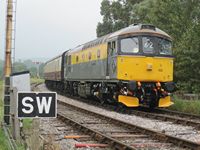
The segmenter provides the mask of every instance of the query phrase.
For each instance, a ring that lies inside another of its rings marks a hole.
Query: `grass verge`
[[[200,100],[183,100],[176,98],[173,100],[174,103],[175,104],[168,108],[171,110],[175,110],[177,111],[189,113],[196,114],[200,115]]]
[[[24,130],[27,130],[32,128],[32,125],[33,119],[24,119],[23,122],[23,126]]]
[[[9,147],[8,142],[6,138],[4,133],[3,128],[0,127],[0,150],[9,150]]]
[[[3,128],[2,127],[1,125],[0,128],[0,150],[9,150],[8,140],[5,135],[4,132]],[[0,124],[2,124],[3,118],[3,82],[4,81],[0,80]]]
[[[9,143],[7,137],[6,137],[3,129],[1,125],[0,128],[0,150],[10,150],[9,145]],[[0,80],[0,124],[2,124],[3,120],[3,113],[4,109],[3,108],[3,82],[4,81]],[[17,150],[24,150],[24,145],[17,143]]]

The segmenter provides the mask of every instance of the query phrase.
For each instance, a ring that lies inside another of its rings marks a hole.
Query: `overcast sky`
[[[51,58],[61,53],[65,50],[75,47],[80,44],[87,42],[96,38],[96,29],[97,23],[102,20],[100,13],[101,0],[17,0],[17,12],[16,53],[16,59],[36,58],[40,57],[45,58]],[[5,58],[4,57],[5,29],[5,22],[6,0],[0,0],[0,41],[1,59]]]

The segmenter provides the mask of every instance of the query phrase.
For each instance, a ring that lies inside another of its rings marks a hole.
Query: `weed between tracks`
[[[44,83],[44,79],[38,78],[31,78],[31,83]]]

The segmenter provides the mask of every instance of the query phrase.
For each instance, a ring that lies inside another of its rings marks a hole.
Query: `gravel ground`
[[[103,122],[100,118],[100,120],[94,116],[91,116],[86,113],[87,114],[84,114],[81,112],[73,110],[70,108],[66,108],[66,106],[62,105],[59,104],[58,108],[58,112],[63,114],[63,115],[67,116],[72,119],[92,129],[108,135],[109,136],[116,135],[114,134],[119,135],[119,133],[115,131],[119,131],[120,131],[122,135],[125,134],[129,134],[130,132],[134,132],[134,129],[133,131],[127,130],[115,124],[113,124],[104,120]],[[140,147],[140,149],[142,149],[146,148],[144,145],[150,143],[152,144],[151,148],[148,149],[150,149],[161,150],[159,149],[166,150],[170,150],[174,149],[174,150],[179,149],[181,148],[176,147],[172,144],[168,143],[163,143],[156,140],[152,140],[151,137],[147,136],[143,137],[142,136],[145,136],[142,134],[134,133],[132,134],[140,136],[141,134],[141,137],[135,139],[136,138],[127,138],[117,139],[120,140],[120,141],[129,145],[133,144],[137,145],[138,144],[143,144],[143,148]],[[115,132],[113,133],[114,130]]]
[[[95,143],[95,141],[86,140],[86,141],[81,142],[81,140],[69,139],[64,139],[64,136],[67,135],[80,135],[82,134],[77,131],[74,131],[72,127],[67,125],[61,121],[60,121],[57,119],[41,119],[40,122],[40,133],[41,135],[44,139],[46,144],[45,149],[50,150],[50,149],[57,150],[77,150],[77,148],[75,148],[75,144],[78,143]],[[100,148],[78,148],[78,150],[100,150]],[[109,150],[107,147],[105,150]]]
[[[40,131],[41,135],[44,139],[46,142],[46,148],[49,149],[64,149],[62,150],[67,149],[71,150],[74,149],[73,147],[76,142],[75,140],[68,139],[66,143],[66,139],[63,138],[66,132],[65,130],[68,128],[71,130],[71,129],[61,122],[60,122],[56,119],[41,119],[40,126]],[[65,126],[65,129],[62,130],[61,127],[64,126]],[[58,130],[59,128],[61,129],[59,130]]]
[[[68,103],[86,108],[90,108],[90,110],[95,111],[108,116],[122,120],[128,122],[132,123],[139,126],[166,133],[166,134],[174,136],[188,140],[194,141],[196,142],[200,142],[200,131],[196,130],[192,127],[188,126],[185,126],[174,124],[171,122],[167,122],[163,121],[144,118],[137,116],[133,115],[123,114],[116,112],[107,110],[94,106],[92,106],[86,103],[74,100],[70,98],[65,97],[58,94],[58,99],[64,101],[68,102]],[[44,91],[48,91],[48,90],[43,83],[42,85],[39,86],[40,90]]]

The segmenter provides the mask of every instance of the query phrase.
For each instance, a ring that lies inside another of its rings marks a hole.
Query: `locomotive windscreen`
[[[172,45],[171,41],[168,40],[160,37],[150,36],[134,36],[136,37],[132,37],[121,39],[120,44],[120,52],[123,54],[128,54],[132,55],[136,54],[151,55],[164,55],[168,56],[172,55]]]

